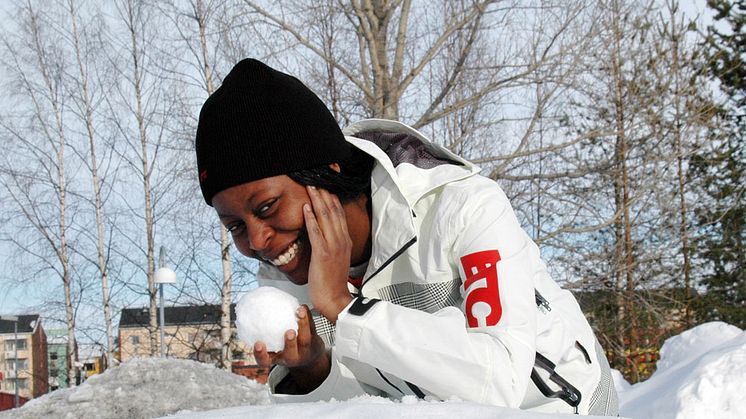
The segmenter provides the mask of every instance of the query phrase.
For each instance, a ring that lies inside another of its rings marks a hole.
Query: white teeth
[[[278,266],[282,266],[290,262],[294,258],[297,253],[298,249],[298,242],[296,241],[288,247],[288,248],[284,253],[280,255],[275,259],[270,261],[273,265]]]

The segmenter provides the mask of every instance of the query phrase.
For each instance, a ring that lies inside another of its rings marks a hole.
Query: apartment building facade
[[[17,386],[19,396],[28,399],[40,396],[48,392],[48,378],[47,340],[39,314],[13,316],[18,320],[0,319],[0,392],[15,395]]]
[[[69,387],[68,372],[69,367],[68,340],[67,329],[51,329],[46,331],[47,337],[48,360],[49,382],[50,391]]]
[[[192,360],[219,365],[221,354],[221,332],[220,327],[221,305],[199,305],[197,306],[177,306],[164,308],[165,325],[164,332],[164,348],[166,356]],[[118,336],[120,361],[124,362],[133,358],[150,356],[149,308],[122,309]],[[266,371],[257,367],[251,349],[237,338],[235,326],[235,305],[231,305],[231,325],[232,331],[229,346],[232,362],[232,371],[262,381],[266,378]],[[156,353],[160,352],[160,332],[156,330],[157,338]]]

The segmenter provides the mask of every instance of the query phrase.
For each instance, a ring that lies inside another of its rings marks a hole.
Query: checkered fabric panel
[[[618,415],[618,396],[616,392],[610,372],[610,368],[603,349],[597,341],[596,343],[596,352],[598,360],[601,366],[601,377],[598,385],[592,394],[588,412],[590,415],[607,416],[614,416]]]
[[[382,300],[406,307],[432,313],[449,306],[459,306],[462,300],[460,292],[461,280],[457,278],[451,281],[433,284],[400,283],[391,285],[378,290],[378,297]],[[314,310],[313,315],[317,333],[329,348],[334,345],[334,334],[335,326]]]

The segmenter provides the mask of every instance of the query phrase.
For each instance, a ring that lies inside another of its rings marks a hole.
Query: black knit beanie
[[[196,152],[200,185],[205,201],[211,206],[214,194],[230,187],[255,180],[338,162],[350,155],[349,147],[335,119],[321,100],[298,79],[273,69],[263,63],[253,59],[244,59],[237,64],[225,78],[221,87],[208,98],[201,109],[196,137]]]

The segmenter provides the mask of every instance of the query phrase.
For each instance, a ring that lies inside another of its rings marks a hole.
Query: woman
[[[200,185],[206,202],[214,207],[242,254],[262,261],[258,281],[289,290],[313,306],[314,316],[305,305],[298,311],[298,332],[287,331],[284,351],[270,354],[262,342],[257,342],[253,352],[260,366],[276,365],[268,381],[276,401],[340,400],[364,393],[398,398],[411,394],[444,399],[455,396],[465,400],[540,411],[591,414],[617,414],[616,396],[602,349],[572,295],[559,287],[549,276],[535,244],[520,227],[504,193],[494,182],[479,175],[477,166],[432,143],[414,129],[394,121],[364,120],[342,131],[320,99],[296,79],[249,58],[238,63],[201,109],[196,141]]]

